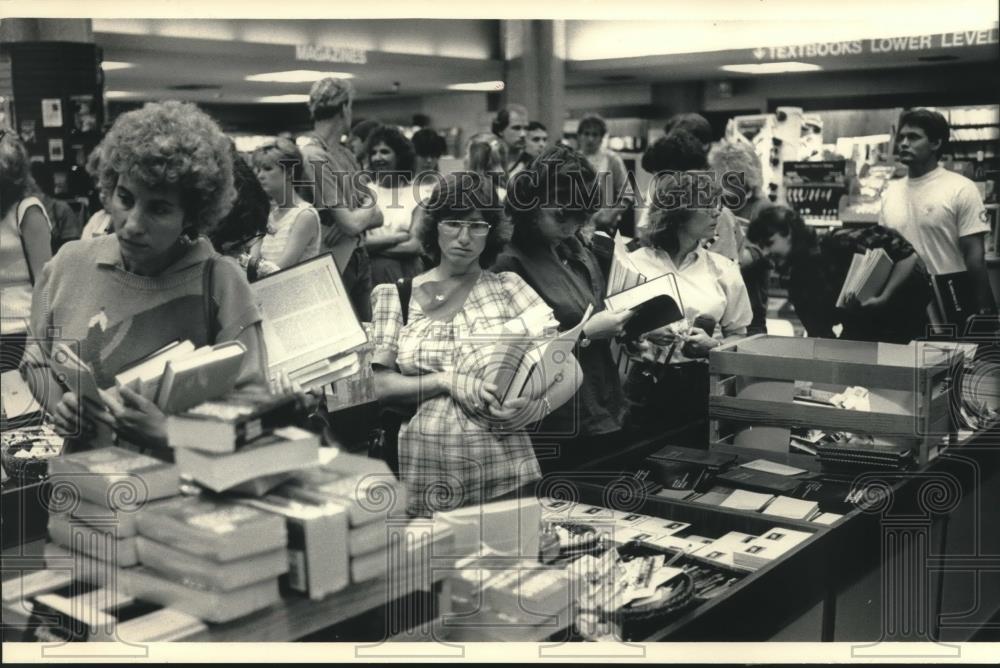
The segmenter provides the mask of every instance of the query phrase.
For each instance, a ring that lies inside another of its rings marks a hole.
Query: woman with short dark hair
[[[574,399],[547,416],[535,429],[532,438],[540,464],[546,473],[578,467],[592,458],[612,451],[616,434],[622,429],[625,406],[617,369],[610,350],[610,339],[622,329],[632,312],[615,313],[604,310],[605,280],[589,242],[581,235],[581,230],[594,211],[593,203],[588,201],[587,193],[592,191],[597,174],[583,155],[567,147],[557,146],[544,151],[529,167],[512,178],[506,205],[514,226],[511,242],[494,266],[494,270],[516,272],[552,307],[560,329],[565,330],[578,324],[589,306],[597,313],[584,327],[584,338],[576,349],[583,374],[581,387]]]

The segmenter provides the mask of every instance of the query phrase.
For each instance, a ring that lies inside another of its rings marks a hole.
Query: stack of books
[[[912,450],[893,447],[881,447],[854,442],[846,444],[836,443],[820,443],[816,448],[820,462],[824,470],[837,471],[848,469],[860,469],[905,470],[912,467],[915,461]]]
[[[172,607],[208,622],[226,622],[267,607],[279,600],[278,577],[288,571],[286,524],[281,517],[230,501],[200,497],[182,497],[147,506],[139,515],[137,549],[141,566],[128,572],[124,582],[127,592],[134,597]]]
[[[883,248],[869,249],[863,254],[854,254],[847,274],[836,304],[837,308],[845,308],[848,297],[855,296],[860,303],[881,293],[888,280],[894,264]]]
[[[812,536],[812,534],[778,527],[774,527],[760,535],[757,539],[744,544],[733,552],[733,560],[736,565],[756,570],[766,565],[775,559],[783,555]]]
[[[231,491],[240,486],[239,491],[260,495],[287,479],[292,471],[317,464],[320,443],[318,435],[291,425],[301,421],[308,407],[306,401],[297,394],[277,395],[252,391],[238,391],[228,394],[225,398],[202,403],[178,415],[169,416],[167,422],[167,436],[181,474],[213,492]]]
[[[177,495],[179,478],[176,467],[151,457],[115,447],[109,447],[52,459],[49,463],[50,482],[53,490],[48,529],[53,544],[46,546],[47,560],[66,564],[66,557],[76,557],[84,569],[76,577],[86,581],[104,582],[118,570],[133,567],[138,563],[136,514],[148,503]]]
[[[735,456],[676,446],[669,446],[646,458],[645,466],[650,471],[650,477],[663,485],[664,489],[658,492],[658,495],[682,500],[690,497],[714,477],[731,465],[736,460]]]
[[[349,561],[352,583],[375,577],[385,572],[386,548],[390,529],[387,524],[394,520],[404,525],[406,516],[406,490],[382,461],[338,451],[332,458],[321,466],[298,471],[291,480],[280,488],[281,495],[299,502],[321,506],[337,506],[345,512],[347,521],[347,535],[344,544]]]
[[[364,540],[372,540],[364,536],[361,541],[350,541],[347,506],[341,503],[307,499],[295,494],[288,485],[282,485],[260,498],[240,498],[239,502],[282,518],[285,523],[288,538],[287,549],[288,572],[279,580],[282,590],[304,594],[316,601],[347,586],[350,580],[349,563],[349,552]],[[376,531],[386,532],[384,523],[374,522],[362,528],[369,534]]]

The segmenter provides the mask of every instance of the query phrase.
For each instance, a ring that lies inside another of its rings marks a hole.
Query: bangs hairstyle
[[[515,175],[509,185],[506,210],[514,225],[512,243],[520,248],[529,248],[542,241],[538,226],[538,217],[541,209],[556,209],[564,216],[578,218],[583,222],[597,210],[602,193],[595,169],[582,154],[568,146],[556,145],[545,150],[524,170]]]
[[[781,205],[774,205],[763,208],[750,223],[747,230],[747,239],[752,243],[761,247],[767,247],[773,235],[777,234],[790,237],[792,257],[803,256],[809,253],[818,243],[815,231],[804,223],[803,219],[796,211],[789,207]]]
[[[440,158],[447,150],[447,145],[445,139],[438,134],[435,130],[428,128],[423,128],[413,134],[411,141],[416,155],[422,157]]]
[[[23,143],[15,132],[8,128],[0,128],[0,133],[4,134],[0,140],[0,213],[5,213],[12,206],[26,195],[35,192],[34,182],[31,177],[30,158],[27,150]]]
[[[235,195],[230,142],[215,122],[193,104],[169,101],[161,103],[148,103],[141,109],[128,112],[119,116],[102,143],[100,162],[100,185],[103,197],[109,201],[120,176],[125,175],[138,179],[148,187],[178,186],[187,226],[192,226],[197,233],[205,233],[230,211]]]
[[[749,143],[724,141],[711,149],[708,157],[709,167],[720,175],[729,172],[742,173],[745,187],[749,190],[755,190],[760,188],[763,182],[760,161],[758,155]]]
[[[302,180],[303,174],[303,158],[299,149],[292,140],[282,137],[278,137],[265,144],[256,148],[251,155],[250,165],[255,168],[267,164],[273,164],[280,167],[291,165],[293,180],[298,181]]]
[[[413,144],[403,134],[400,130],[392,126],[380,125],[372,130],[365,141],[364,152],[365,163],[369,161],[373,150],[380,143],[386,144],[395,154],[396,163],[395,172],[400,173],[407,184],[412,178],[415,154]]]
[[[680,246],[680,232],[696,213],[712,207],[712,203],[717,203],[723,194],[717,180],[711,174],[704,172],[679,172],[662,174],[657,177],[654,195],[650,204],[649,224],[638,232],[641,245],[663,250],[671,254],[676,253]],[[710,179],[710,186],[702,196],[709,198],[707,202],[697,200],[699,188],[705,178]]]
[[[607,133],[607,125],[604,119],[598,115],[594,114],[587,114],[578,122],[577,135],[580,135],[587,131],[597,131],[603,138]]]
[[[479,265],[483,268],[491,267],[510,236],[502,214],[502,206],[499,194],[489,178],[476,172],[457,172],[440,179],[426,203],[425,224],[419,227],[419,236],[424,251],[431,261],[431,266],[437,266],[440,262],[441,251],[438,241],[438,223],[444,220],[464,218],[477,211],[484,221],[492,225],[484,249],[479,258]]]

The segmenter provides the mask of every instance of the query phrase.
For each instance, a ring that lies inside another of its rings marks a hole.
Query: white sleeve
[[[52,224],[47,211],[44,205],[38,198],[32,197],[24,198],[18,205],[17,212],[17,229],[19,233],[23,222],[24,217],[31,206],[38,206],[42,213],[51,232],[52,228]]]
[[[989,232],[990,228],[987,211],[976,187],[972,182],[966,181],[959,190],[956,196],[956,212],[959,237],[969,236]]]
[[[724,257],[725,265],[722,269],[720,280],[721,286],[726,296],[726,305],[720,324],[724,337],[736,331],[745,329],[752,322],[753,316],[748,293],[741,273],[737,264]]]

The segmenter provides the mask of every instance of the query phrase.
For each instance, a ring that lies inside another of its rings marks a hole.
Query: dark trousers
[[[26,345],[27,334],[23,332],[15,334],[0,335],[0,372],[4,372],[20,368],[19,367],[23,357]]]
[[[612,455],[622,447],[628,444],[628,436],[623,429],[612,433],[596,435],[585,435],[569,437],[561,436],[539,436],[531,435],[532,444],[543,476],[567,473],[585,468],[597,461]]]
[[[371,294],[373,289],[371,262],[366,248],[362,244],[352,254],[342,274],[343,281],[352,305],[359,320],[365,322],[370,322],[372,318],[371,301]]]
[[[684,426],[691,426],[677,436],[671,444],[705,449],[708,443],[709,366],[703,363],[691,362],[682,364],[664,365],[649,363],[633,363],[624,386],[627,405],[626,426],[637,437],[646,438],[672,431]]]

